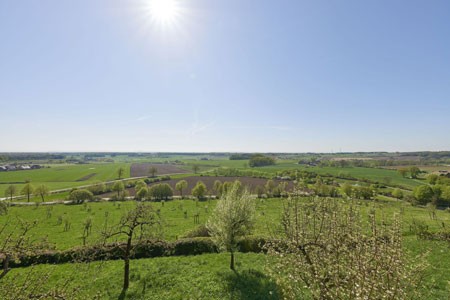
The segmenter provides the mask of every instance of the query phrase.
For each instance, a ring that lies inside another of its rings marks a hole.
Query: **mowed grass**
[[[229,269],[229,255],[223,254],[206,254],[197,256],[167,257],[133,260],[131,266],[130,287],[122,299],[237,299],[280,299],[277,287],[273,280],[265,275],[266,255],[250,253],[246,254],[240,253],[236,254],[236,273]],[[37,273],[51,273],[50,281],[45,284],[49,287],[62,286],[69,278],[69,289],[79,287],[80,299],[93,299],[95,295],[100,294],[100,299],[119,299],[122,291],[123,261],[110,261],[105,263],[99,262],[87,264],[39,265],[33,270]],[[31,268],[13,269],[7,278],[23,278]]]
[[[117,179],[117,172],[120,167],[124,167],[124,176],[125,178],[130,176],[130,163],[94,163],[92,164],[85,164],[77,165],[69,164],[53,165],[49,168],[22,171],[0,172],[0,197],[4,196],[5,190],[10,184],[14,184],[19,192],[21,190],[27,180],[35,186],[42,184],[47,185],[52,190],[86,185],[98,181],[105,181]]]
[[[50,280],[44,284],[48,287],[62,286],[69,281],[69,289],[79,287],[80,299],[93,299],[96,294],[101,299],[250,299],[282,299],[274,279],[268,276],[266,267],[271,263],[271,258],[263,254],[247,253],[236,253],[236,273],[229,270],[229,254],[225,253],[218,254],[206,254],[195,256],[165,257],[131,260],[131,266],[130,287],[126,293],[122,295],[123,261],[94,262],[87,264],[40,265],[30,268],[12,269],[6,280],[19,280],[32,272],[36,274],[51,274]],[[431,266],[426,270],[425,274],[423,291],[426,295],[425,299],[447,299],[450,292],[449,285],[450,252],[448,250],[448,244],[440,242],[420,241],[409,237],[406,241],[407,248],[414,249],[408,251],[409,257],[414,258],[416,254],[430,251],[426,259]]]

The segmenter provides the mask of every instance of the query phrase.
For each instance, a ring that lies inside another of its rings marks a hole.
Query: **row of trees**
[[[39,196],[43,202],[45,201],[45,197],[49,195],[50,191],[48,187],[48,186],[42,184],[35,187],[30,183],[28,181],[20,191],[20,195],[23,195],[27,197],[27,201],[29,202],[31,197],[34,195],[35,196]],[[18,193],[17,187],[14,185],[10,185],[6,188],[5,193],[5,197],[9,198],[12,202],[14,195],[15,197]]]

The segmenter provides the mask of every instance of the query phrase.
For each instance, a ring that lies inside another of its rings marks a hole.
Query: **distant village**
[[[8,165],[0,165],[0,172],[17,171],[24,170],[28,170],[39,169],[44,168],[44,166],[35,164],[29,165],[31,164],[26,164],[18,165],[14,164],[10,164]]]

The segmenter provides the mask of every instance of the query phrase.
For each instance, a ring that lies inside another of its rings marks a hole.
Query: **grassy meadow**
[[[249,254],[237,253],[237,274],[228,270],[228,256],[224,254],[209,254],[191,257],[169,257],[133,260],[132,267],[131,287],[126,294],[126,299],[187,299],[204,299],[211,295],[210,299],[279,299],[275,283],[263,273],[267,259],[264,254]],[[106,220],[110,225],[118,221],[123,212],[131,208],[136,204],[132,201],[115,203],[109,202],[91,203],[83,205],[55,205],[50,207],[12,207],[8,215],[0,217],[0,223],[7,223],[19,218],[30,221],[38,220],[38,226],[32,230],[33,238],[45,237],[60,250],[68,249],[83,244],[81,239],[83,223],[88,217],[93,220],[93,234],[88,239],[88,244],[98,243],[100,239],[99,233]],[[430,266],[427,270],[426,282],[431,299],[441,299],[450,292],[449,285],[450,252],[448,243],[419,240],[409,229],[413,221],[425,223],[434,231],[439,229],[442,223],[450,224],[450,213],[437,211],[437,220],[431,220],[427,209],[411,206],[401,201],[361,201],[351,200],[353,205],[358,205],[364,214],[374,206],[379,213],[379,220],[388,220],[396,213],[402,215],[403,225],[404,246],[411,257],[428,251],[427,259]],[[32,267],[39,272],[51,271],[52,276],[49,283],[58,283],[69,277],[74,277],[73,286],[83,286],[82,294],[89,298],[98,293],[98,285],[104,286],[102,299],[117,299],[120,292],[122,261],[109,261],[86,264],[42,265]],[[193,218],[193,213],[200,212],[200,223],[205,223],[217,200],[198,202],[191,200],[176,200],[172,201],[153,203],[154,208],[160,210],[164,225],[163,239],[175,240],[197,227]],[[273,236],[279,226],[283,199],[263,199],[258,201],[256,227],[253,234],[259,236]],[[71,221],[71,228],[66,232],[63,224],[57,225],[58,215]],[[26,272],[29,268],[13,269],[12,275]],[[183,214],[187,210],[187,219]]]

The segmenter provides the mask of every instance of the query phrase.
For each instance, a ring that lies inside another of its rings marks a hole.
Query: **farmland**
[[[244,295],[254,295],[249,299],[278,299],[275,283],[264,274],[264,266],[267,260],[262,254],[241,254],[237,255],[238,269],[237,275],[225,269],[227,256],[223,254],[206,254],[194,257],[173,257],[136,260],[133,264],[132,286],[127,294],[127,298],[146,297],[151,294],[154,299],[162,299],[169,296],[177,298],[188,285],[187,291],[204,295],[210,293],[216,298],[227,297],[239,299]],[[124,210],[130,210],[135,204],[129,201],[114,203],[90,203],[86,205],[57,205],[52,207],[49,216],[47,207],[11,207],[8,217],[1,217],[0,221],[5,224],[18,217],[27,220],[38,220],[38,226],[31,232],[35,238],[45,237],[60,250],[81,246],[81,238],[83,223],[87,218],[93,219],[93,234],[88,240],[89,245],[101,241],[98,233],[105,222],[106,212],[108,212],[108,222],[113,223],[118,221]],[[450,213],[437,211],[437,221],[431,221],[426,209],[412,207],[401,202],[392,201],[388,202],[370,203],[359,202],[363,211],[375,205],[381,214],[389,218],[395,213],[403,212],[403,233],[406,248],[412,256],[427,250],[431,251],[428,257],[431,267],[427,281],[431,292],[437,299],[449,292],[447,283],[449,279],[447,269],[450,265],[450,259],[447,244],[441,242],[419,241],[409,229],[413,221],[427,223],[433,231],[439,229],[441,222],[450,224]],[[52,271],[51,284],[56,284],[74,272],[83,272],[84,276],[75,276],[72,286],[81,285],[86,287],[83,291],[87,297],[92,297],[96,292],[96,286],[103,283],[105,287],[105,298],[115,298],[120,292],[120,263],[112,261],[104,263],[93,263],[88,266],[67,264],[54,266],[37,266],[36,271]],[[193,219],[193,214],[200,211],[200,223],[205,223],[217,200],[212,200],[198,203],[191,200],[175,200],[162,203],[156,203],[152,205],[161,210],[161,215],[165,222],[163,237],[168,240],[176,240],[198,226]],[[258,200],[257,224],[253,234],[259,236],[268,236],[273,235],[280,221],[282,200],[277,199]],[[56,224],[59,216],[70,219],[71,229],[64,232],[63,225]],[[26,272],[26,268],[14,270],[11,275]],[[171,286],[170,291],[163,288],[163,282]],[[250,290],[241,290],[247,283],[251,286]],[[216,285],[215,282],[224,282],[225,285]],[[184,211],[188,212],[185,218]]]
[[[16,185],[19,190],[23,187],[27,180],[35,185],[44,184],[48,186],[51,190],[55,190],[86,185],[98,181],[107,181],[117,179],[117,170],[122,167],[125,172],[124,177],[130,177],[130,164],[126,163],[110,163],[102,164],[99,163],[95,164],[83,164],[79,165],[69,164],[56,164],[50,165],[46,168],[34,170],[7,172],[0,172],[0,192],[2,196],[5,190],[8,185],[12,184]]]
[[[146,177],[150,175],[149,169],[155,168],[156,170],[155,174],[160,175],[172,174],[185,173],[189,173],[187,170],[183,169],[178,166],[169,164],[142,163],[134,163],[131,165],[130,176],[133,177]]]
[[[414,200],[413,190],[418,186],[428,185],[426,178],[433,169],[423,168],[423,173],[416,179],[401,175],[396,170],[353,166],[339,167],[301,165],[293,157],[278,158],[275,165],[253,168],[248,167],[248,160],[229,160],[211,155],[205,160],[205,154],[195,157],[179,155],[160,158],[141,158],[117,156],[114,163],[59,164],[53,163],[46,169],[0,173],[3,191],[12,184],[20,188],[29,180],[33,185],[46,184],[53,190],[86,186],[103,181],[106,188],[111,189],[114,182],[123,181],[129,197],[120,201],[110,200],[116,193],[111,191],[97,194],[95,200],[77,204],[72,203],[44,205],[36,194],[32,199],[36,204],[25,206],[9,206],[6,214],[0,215],[0,227],[5,226],[7,232],[17,233],[21,223],[35,224],[28,233],[35,242],[45,241],[48,251],[71,251],[104,243],[105,226],[119,223],[125,214],[138,206],[134,199],[137,177],[146,181],[149,188],[162,183],[168,184],[173,191],[173,196],[164,201],[156,200],[150,196],[141,200],[151,205],[161,219],[161,231],[158,230],[158,239],[170,243],[182,242],[207,223],[219,200],[215,196],[214,184],[217,180],[222,183],[240,181],[243,186],[248,188],[256,204],[255,223],[249,238],[276,238],[282,231],[281,221],[286,203],[286,198],[272,196],[266,187],[268,180],[272,179],[275,187],[286,182],[284,193],[290,193],[296,187],[317,195],[343,200],[347,206],[357,207],[362,213],[364,222],[372,211],[377,211],[379,224],[390,223],[395,215],[401,216],[402,224],[401,234],[406,255],[412,259],[427,252],[425,260],[429,265],[425,271],[425,284],[420,290],[430,299],[444,299],[450,292],[448,270],[450,263],[448,244],[445,240],[428,240],[418,237],[417,228],[424,228],[433,233],[438,233],[450,226],[450,214],[445,209],[418,205]],[[272,258],[262,253],[238,253],[236,257],[236,273],[227,269],[227,255],[223,253],[210,253],[193,256],[176,256],[133,259],[131,263],[131,285],[124,295],[121,289],[121,262],[115,260],[95,261],[88,264],[68,263],[52,265],[40,264],[31,267],[13,268],[7,276],[7,280],[24,278],[24,274],[51,275],[45,283],[49,287],[63,285],[66,280],[70,279],[69,289],[84,286],[76,294],[83,298],[93,298],[100,293],[100,299],[151,299],[184,298],[187,293],[191,298],[206,299],[281,299],[281,291],[274,278],[270,277],[266,270],[269,262]],[[198,199],[190,195],[193,188],[200,181],[206,184],[206,194]],[[372,192],[366,198],[358,194],[344,194],[343,187],[346,183],[354,191],[365,188]],[[47,195],[46,201],[68,200],[69,191]],[[187,184],[183,192],[184,200],[174,186],[181,180],[186,180]],[[402,199],[397,199],[391,194],[398,188],[405,193]],[[256,186],[266,192],[256,199]],[[86,236],[85,227],[89,223],[91,233]],[[124,172],[118,181],[118,171],[121,167]],[[149,172],[152,167],[156,169],[155,176]],[[99,291],[98,285],[106,287]],[[25,201],[17,198],[16,202]]]

